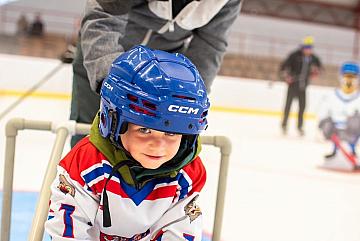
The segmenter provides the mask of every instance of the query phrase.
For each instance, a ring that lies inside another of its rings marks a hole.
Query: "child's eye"
[[[139,128],[138,131],[144,134],[148,134],[152,132],[151,131],[149,128],[142,127],[144,128]]]
[[[179,135],[175,133],[165,132],[165,135],[172,136]]]

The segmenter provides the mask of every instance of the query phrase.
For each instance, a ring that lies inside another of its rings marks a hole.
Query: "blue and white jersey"
[[[139,190],[128,184],[121,175],[117,172],[108,180],[113,167],[103,154],[90,142],[88,138],[84,138],[79,144],[75,146],[59,164],[57,176],[51,187],[52,192],[48,220],[45,225],[45,229],[51,236],[53,241],[68,240],[99,240],[103,241],[114,240],[118,241],[122,240],[131,241],[139,240],[144,241],[173,241],[177,240],[190,241],[201,240],[202,226],[202,220],[200,208],[196,205],[195,200],[205,183],[206,179],[206,172],[199,156],[179,171],[176,176],[169,176],[148,180]],[[106,190],[112,226],[108,227],[103,226],[103,192],[106,181]]]
[[[335,91],[328,95],[324,97],[321,109],[319,115],[319,119],[320,121],[328,117],[331,117],[337,129],[342,130],[346,129],[346,124],[347,118],[354,115],[357,110],[360,114],[360,92],[356,92],[351,94],[347,94],[340,90],[341,89],[336,89]]]

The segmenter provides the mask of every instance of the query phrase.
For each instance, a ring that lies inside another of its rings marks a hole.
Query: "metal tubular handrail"
[[[4,173],[2,210],[1,219],[1,241],[9,241],[10,237],[10,230],[12,202],[13,181],[15,150],[16,138],[18,130],[23,130],[28,129],[35,130],[52,131],[58,134],[51,154],[51,158],[47,168],[46,177],[51,176],[51,171],[55,168],[56,172],[56,165],[60,159],[66,138],[71,132],[78,134],[85,134],[89,132],[89,125],[77,124],[74,122],[67,122],[61,125],[56,125],[56,123],[48,121],[43,121],[27,120],[20,118],[13,118],[7,122],[5,130],[6,138],[5,154]],[[46,220],[46,214],[45,218],[41,209],[45,209],[47,214],[48,201],[50,196],[49,183],[53,182],[44,177],[41,195],[39,199],[34,218],[32,229],[42,225]],[[42,241],[43,226],[42,229],[30,233],[30,237],[34,236],[39,237],[38,241]],[[44,201],[47,195],[48,197],[44,206]],[[39,224],[33,224],[35,220]],[[41,196],[45,197],[41,201]],[[41,231],[41,235],[37,234]]]
[[[9,241],[10,237],[10,228],[13,180],[15,149],[16,136],[18,131],[27,129],[38,130],[52,131],[56,133],[56,137],[55,141],[42,185],[38,202],[29,235],[29,241],[42,241],[44,230],[44,224],[47,217],[48,207],[48,203],[51,194],[49,188],[55,177],[56,173],[56,167],[61,157],[64,147],[66,139],[69,134],[88,134],[90,129],[90,125],[71,122],[64,123],[56,126],[53,122],[47,121],[37,121],[14,118],[9,121],[6,125],[6,143],[4,179],[3,197],[1,223],[1,241]],[[231,142],[227,137],[221,136],[202,136],[201,139],[202,144],[209,145],[213,145],[220,148],[221,155],[221,159],[218,182],[214,222],[213,227],[213,241],[220,241],[223,216],[226,186],[229,158],[231,151]]]
[[[56,168],[61,158],[65,143],[68,136],[70,134],[69,129],[64,126],[60,126],[56,128],[56,136],[55,143],[53,147],[50,160],[47,167],[40,193],[40,196],[37,204],[35,213],[30,231],[28,241],[40,241],[43,239],[44,229],[44,224],[47,219],[48,211],[48,207],[51,194],[50,188],[51,184],[55,178],[56,174]],[[89,133],[90,125],[82,124],[76,124],[75,130],[75,134],[85,134]]]
[[[5,128],[6,136],[5,159],[4,167],[3,196],[2,206],[1,227],[1,241],[8,241],[10,236],[11,207],[12,203],[12,195],[13,179],[14,165],[15,149],[16,137],[18,130],[30,129],[43,130],[51,130],[51,122],[35,122],[26,121],[22,119],[11,119],[6,125],[6,130]]]
[[[213,226],[213,230],[212,241],[220,241],[221,237],[221,234],[223,218],[225,199],[227,180],[229,162],[229,158],[231,153],[232,147],[231,142],[229,138],[224,136],[202,136],[201,138],[202,144],[213,145],[220,148],[221,156],[221,160],[219,173],[216,199],[215,216]]]

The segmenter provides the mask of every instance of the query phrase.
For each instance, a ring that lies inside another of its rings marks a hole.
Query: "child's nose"
[[[165,143],[166,143],[163,135],[155,135],[153,138],[152,143],[154,147],[161,147],[165,145]]]

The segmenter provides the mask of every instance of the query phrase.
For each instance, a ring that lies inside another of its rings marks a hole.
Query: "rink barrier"
[[[14,109],[20,104],[28,97],[31,95],[44,84],[49,80],[62,69],[65,65],[65,64],[60,62],[58,65],[57,65],[39,81],[36,83],[29,89],[25,92],[22,93],[17,100],[0,113],[0,120],[4,118],[8,113]]]
[[[56,138],[52,150],[50,158],[43,181],[39,198],[29,234],[28,241],[42,241],[44,232],[44,224],[47,219],[50,195],[51,195],[50,187],[56,175],[56,168],[61,158],[66,140],[69,135],[79,134],[84,135],[89,133],[90,129],[90,125],[77,123],[73,121],[64,122],[59,124],[49,121],[28,120],[20,118],[13,118],[7,122],[5,131],[6,137],[3,191],[3,196],[1,220],[1,241],[10,241],[10,236],[13,183],[14,165],[16,137],[19,130],[37,130],[50,131],[56,134]],[[224,136],[201,136],[201,143],[205,145],[211,145],[220,148],[221,156],[221,160],[219,174],[216,200],[215,215],[213,226],[213,230],[212,241],[220,241],[224,208],[227,177],[230,156],[232,147],[230,139]]]

